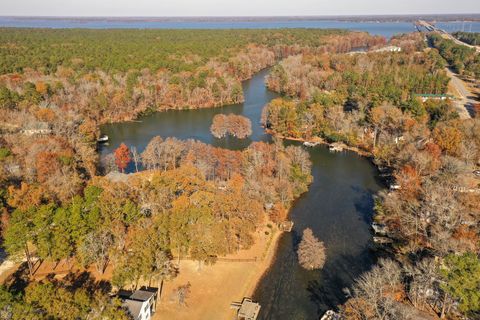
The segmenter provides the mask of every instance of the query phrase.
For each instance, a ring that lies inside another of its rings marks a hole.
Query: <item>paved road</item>
[[[440,33],[446,36],[450,39],[454,41],[457,44],[465,46],[470,48],[474,48],[476,51],[480,53],[480,47],[478,46],[474,46],[467,43],[461,41],[456,38],[452,35],[448,33],[442,32]]]
[[[459,114],[461,119],[466,119],[471,118],[471,114],[473,111],[473,106],[476,102],[473,98],[474,94],[470,92],[463,82],[458,76],[457,74],[452,72],[449,68],[446,68],[447,75],[451,78],[451,83],[454,88],[458,94],[454,94],[457,96],[458,100],[454,102],[456,109]]]
[[[420,19],[417,23],[422,26],[428,28],[433,31],[445,36],[450,39],[454,41],[456,43],[470,48],[474,48],[476,51],[480,53],[480,46],[474,46],[461,41],[456,38],[451,34],[425,21],[421,20]]]

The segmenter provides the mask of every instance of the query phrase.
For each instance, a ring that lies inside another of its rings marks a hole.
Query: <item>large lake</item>
[[[314,180],[307,193],[295,202],[289,217],[295,222],[293,232],[283,234],[280,239],[275,259],[271,267],[257,287],[254,298],[262,304],[260,319],[318,319],[318,315],[344,301],[345,297],[341,289],[351,285],[354,277],[369,269],[375,259],[370,250],[372,236],[369,227],[371,221],[373,204],[373,195],[382,187],[377,180],[376,168],[366,159],[350,152],[332,153],[324,146],[308,148],[311,157]],[[242,84],[246,103],[218,108],[163,112],[150,115],[142,118],[138,121],[104,125],[100,130],[111,138],[109,144],[101,149],[102,155],[111,152],[123,141],[130,147],[134,146],[141,152],[152,137],[158,135],[165,137],[173,136],[182,139],[192,138],[220,147],[232,149],[241,149],[246,147],[253,141],[269,141],[271,137],[265,134],[260,124],[262,107],[277,95],[267,90],[264,83],[264,78],[269,70],[264,70]],[[327,250],[327,263],[322,271],[307,271],[298,266],[295,250],[303,231],[307,227],[312,229],[315,235],[325,242]],[[241,114],[251,119],[253,128],[253,133],[250,139],[216,139],[210,134],[209,129],[213,116],[219,113],[230,113]]]
[[[409,22],[362,22],[327,20],[301,19],[297,20],[293,19],[278,19],[272,18],[263,20],[259,19],[249,20],[234,20],[230,21],[222,20],[213,20],[177,19],[179,20],[172,19],[168,20],[129,18],[118,19],[110,18],[81,19],[69,18],[34,18],[12,17],[0,17],[0,27],[45,28],[80,28],[99,29],[120,28],[143,29],[251,29],[274,28],[334,28],[355,30],[368,32],[375,35],[381,35],[388,38],[395,34],[415,31],[414,25]],[[438,25],[450,31],[461,30],[480,32],[480,22],[467,23],[459,22],[445,22]]]

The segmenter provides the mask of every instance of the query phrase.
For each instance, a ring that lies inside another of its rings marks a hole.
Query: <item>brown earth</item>
[[[234,255],[226,256],[229,260],[217,261],[214,265],[208,266],[203,265],[199,271],[198,262],[187,260],[180,263],[180,274],[172,281],[165,283],[158,308],[152,320],[170,320],[197,319],[216,320],[235,319],[235,310],[230,308],[230,304],[235,301],[241,301],[243,297],[250,297],[253,293],[257,284],[270,266],[276,251],[276,245],[281,234],[277,229],[273,234],[265,235],[265,231],[271,231],[267,228],[256,232],[255,245],[248,250],[244,250]],[[172,300],[173,292],[176,287],[191,283],[191,292],[186,301],[186,306],[180,306],[177,302]],[[235,259],[254,259],[257,256],[257,260],[252,262],[242,261],[231,261]]]

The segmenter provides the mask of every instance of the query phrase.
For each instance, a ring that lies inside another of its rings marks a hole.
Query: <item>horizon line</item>
[[[14,14],[8,15],[0,14],[0,17],[5,18],[84,18],[314,18],[337,17],[397,17],[420,16],[480,16],[480,12],[476,13],[410,13],[388,14],[335,14],[313,15],[192,15],[178,16],[174,15],[168,16],[128,15],[111,15],[113,16],[105,15],[20,15]]]

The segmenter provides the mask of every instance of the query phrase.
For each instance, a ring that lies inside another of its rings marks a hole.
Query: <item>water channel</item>
[[[368,160],[352,152],[331,153],[324,145],[308,149],[311,157],[314,182],[306,193],[294,203],[290,213],[290,218],[295,224],[292,232],[283,234],[279,242],[274,262],[257,287],[253,298],[262,304],[261,319],[316,319],[325,311],[344,301],[345,297],[342,289],[351,285],[353,278],[370,268],[375,258],[370,250],[372,237],[369,229],[373,205],[373,196],[381,187],[375,167]],[[278,95],[267,90],[263,81],[269,70],[263,70],[243,84],[245,99],[243,104],[210,109],[171,111],[156,113],[140,118],[138,122],[128,122],[104,125],[101,130],[110,137],[109,144],[102,148],[101,153],[106,154],[111,152],[123,142],[141,152],[152,138],[157,135],[182,139],[196,139],[222,148],[237,149],[245,148],[253,141],[270,141],[271,137],[265,133],[260,124],[262,107]],[[312,229],[315,235],[325,243],[327,250],[327,263],[322,271],[306,271],[299,266],[296,259],[295,249],[303,231],[307,227]],[[208,132],[213,116],[219,113],[232,113],[244,115],[252,121],[252,135],[249,139],[241,140],[233,138],[216,139]],[[284,142],[295,144],[299,142]]]

